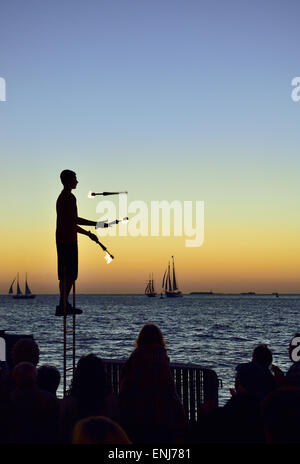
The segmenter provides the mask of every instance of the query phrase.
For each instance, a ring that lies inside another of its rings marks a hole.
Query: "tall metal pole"
[[[76,317],[75,313],[76,301],[76,296],[75,281],[73,281],[73,365],[73,375],[74,377],[75,370],[75,366],[76,348]]]
[[[64,339],[64,345],[63,366],[63,377],[64,375],[63,381],[64,397],[66,393],[66,377],[67,373],[66,364],[67,341],[67,328],[66,324],[67,314],[66,293],[66,268],[64,268],[64,272],[63,291],[63,306],[64,316],[63,314],[64,319],[63,323]]]

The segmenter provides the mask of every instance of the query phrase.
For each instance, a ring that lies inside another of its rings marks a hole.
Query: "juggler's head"
[[[76,178],[76,173],[70,170],[63,170],[60,175],[60,178],[63,185],[67,188],[75,189],[78,183],[77,176]]]

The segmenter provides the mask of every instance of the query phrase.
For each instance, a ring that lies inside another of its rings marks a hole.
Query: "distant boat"
[[[14,300],[15,299],[33,299],[37,296],[33,294],[32,294],[27,281],[27,274],[26,272],[25,290],[24,295],[22,292],[19,285],[19,274],[17,274],[17,290],[16,294],[13,294],[13,287],[16,277],[12,282],[8,293],[13,295]]]
[[[198,295],[211,295],[215,294],[211,291],[207,291],[209,292],[190,292],[191,295],[195,294]]]
[[[155,297],[156,295],[155,289],[154,288],[154,284],[153,275],[152,273],[152,278],[150,277],[145,290],[145,294],[149,297]]]
[[[256,293],[251,291],[249,292],[243,292],[239,294],[241,295],[256,295]]]
[[[166,297],[181,297],[183,296],[181,291],[179,291],[176,279],[175,271],[174,256],[172,256],[173,263],[171,271],[170,263],[168,263],[168,267],[165,272],[163,278],[162,284],[162,288],[164,289]]]

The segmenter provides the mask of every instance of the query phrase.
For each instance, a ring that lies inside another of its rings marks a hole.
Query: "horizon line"
[[[203,295],[241,295],[245,296],[268,295],[277,295],[275,294],[282,295],[299,295],[300,297],[300,293],[290,292],[233,292],[220,292],[200,291],[202,292],[196,291],[190,292],[182,292],[183,295],[190,295],[194,294]],[[105,293],[83,292],[79,292],[81,293],[76,293],[77,297],[79,295],[141,295],[145,296],[144,292],[137,293],[135,292],[119,293],[111,292]],[[33,293],[37,296],[48,295],[60,295],[56,292],[54,293]],[[0,296],[7,296],[11,297],[14,296],[7,293],[0,293]],[[157,295],[164,294],[164,292],[157,292]]]

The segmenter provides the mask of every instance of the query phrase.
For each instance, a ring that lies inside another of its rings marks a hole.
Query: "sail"
[[[172,255],[173,261],[173,289],[174,291],[178,290],[176,279],[175,274],[175,269],[174,258]]]
[[[152,273],[151,286],[151,291],[154,292],[155,292],[154,288],[154,284],[153,275]]]
[[[171,276],[170,273],[170,264],[168,264],[168,268],[167,283],[167,288],[168,286],[167,290],[171,292],[172,290]]]
[[[22,292],[19,285],[19,282],[17,282],[17,295],[22,295]]]
[[[165,291],[169,290],[168,289],[168,280],[169,274],[169,270],[167,267],[166,273],[164,287]]]
[[[163,286],[165,293],[167,297],[178,297],[182,296],[182,292],[180,291],[179,291],[176,278],[175,269],[174,256],[172,256],[172,264],[168,261],[168,266],[163,278]]]
[[[17,295],[22,295],[22,292],[19,285],[19,272],[17,275]]]
[[[149,296],[154,296],[156,295],[154,287],[154,282],[153,275],[149,274],[149,279],[145,289],[145,294]]]
[[[16,279],[15,277],[12,282],[8,293],[11,294],[13,293],[13,285]]]
[[[31,295],[31,291],[27,283],[27,279],[26,281],[25,288],[25,294],[27,295]]]
[[[166,269],[165,271],[162,282],[162,288],[164,288],[166,275],[167,271]]]

